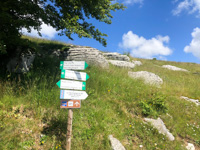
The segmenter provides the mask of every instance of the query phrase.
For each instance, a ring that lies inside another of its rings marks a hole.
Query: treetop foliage
[[[0,54],[5,53],[10,53],[14,51],[16,47],[21,41],[21,29],[26,28],[30,33],[32,28],[37,30],[39,35],[41,35],[40,32],[42,23],[50,25],[58,31],[59,31],[59,35],[66,35],[70,39],[72,39],[72,34],[76,34],[81,37],[93,38],[98,41],[104,46],[107,44],[105,38],[106,34],[102,33],[92,24],[87,21],[91,18],[93,18],[99,21],[107,24],[111,24],[111,17],[112,19],[111,11],[122,10],[125,8],[123,4],[115,3],[110,0],[2,0],[0,3]]]

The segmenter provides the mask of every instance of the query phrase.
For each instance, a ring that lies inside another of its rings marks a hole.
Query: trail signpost
[[[86,90],[86,82],[82,82],[80,81],[85,81],[90,78],[89,77],[88,74],[84,72],[80,72],[74,71],[72,70],[83,70],[87,68],[88,66],[88,64],[84,61],[61,61],[60,64],[61,73],[61,77],[62,79],[56,83],[62,90],[60,90],[60,108],[68,108],[68,120],[67,131],[66,146],[66,150],[70,150],[71,149],[71,145],[72,125],[73,113],[72,109],[81,107],[81,100],[85,100],[88,96],[88,94],[84,91],[80,91],[82,90]],[[72,81],[74,80],[81,80],[79,81]],[[65,79],[69,79],[70,80],[65,80]]]

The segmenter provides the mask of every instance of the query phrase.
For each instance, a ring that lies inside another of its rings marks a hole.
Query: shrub
[[[153,94],[153,97],[149,98],[151,99],[140,101],[140,103],[139,104],[142,109],[142,114],[146,116],[150,116],[148,115],[154,116],[158,116],[160,112],[161,113],[166,113],[168,109],[165,102],[166,96],[165,96],[161,94]]]

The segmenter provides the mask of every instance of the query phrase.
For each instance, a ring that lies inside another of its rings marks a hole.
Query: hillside
[[[73,150],[111,150],[111,145],[109,138],[110,135],[119,140],[124,147],[128,150],[152,150],[157,149],[164,150],[185,150],[188,143],[192,143],[196,150],[200,149],[200,106],[179,97],[183,96],[200,100],[200,65],[192,63],[184,63],[154,60],[140,59],[130,57],[130,61],[135,60],[143,62],[141,66],[136,66],[132,69],[124,68],[119,68],[110,64],[108,69],[97,66],[90,65],[85,71],[90,77],[87,82],[86,91],[89,95],[87,99],[83,101],[80,109],[74,109],[72,147]],[[1,74],[0,79],[0,149],[17,149],[15,150],[24,149],[65,149],[67,126],[67,116],[68,111],[65,109],[60,109],[60,102],[59,98],[60,90],[56,84],[60,79],[60,71],[59,67],[60,61],[57,57],[52,57],[47,54],[43,57],[36,57],[32,67],[29,72],[22,74],[20,80],[16,74]],[[129,71],[135,72],[138,71],[146,71],[157,74],[163,80],[163,84],[159,87],[146,84],[141,80],[131,78],[128,74]],[[32,42],[33,46],[42,54],[44,50],[53,49],[65,49],[68,45],[54,41],[54,42],[44,40],[29,38]],[[145,121],[145,118],[157,119],[158,117],[162,119],[166,127],[174,137],[176,139],[172,141],[162,134],[149,123]],[[173,71],[162,67],[162,65],[170,65],[182,68],[189,71]]]

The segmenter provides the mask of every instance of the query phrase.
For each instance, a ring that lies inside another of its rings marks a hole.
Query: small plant
[[[34,144],[35,146],[35,144],[34,140],[29,140],[25,141],[20,143],[20,144],[24,149],[28,149],[32,147]]]
[[[0,56],[2,54],[6,54],[7,53],[6,50],[6,46],[3,41],[0,41]]]
[[[200,145],[200,139],[195,141],[197,145]]]
[[[61,49],[61,51],[66,51],[70,49],[70,46],[63,46]]]
[[[139,104],[141,106],[142,110],[142,114],[146,116],[150,115],[155,116],[157,116],[159,112],[160,113],[166,113],[168,109],[165,103],[165,101],[166,97],[160,94],[153,94],[153,97],[148,100],[141,101]]]
[[[130,52],[124,52],[123,55],[125,55],[130,56]]]
[[[157,111],[158,112],[166,113],[168,109],[167,108],[166,104],[165,103],[166,96],[160,94],[156,94],[152,99],[151,97],[150,105],[152,105],[153,109]]]
[[[142,101],[140,102],[140,106],[142,107],[142,113],[143,115],[148,116],[148,115],[153,115],[154,116],[154,115],[157,115],[157,113],[156,112],[154,112],[153,108],[151,107],[151,105],[149,105],[146,101]],[[155,113],[156,113],[156,114]]]
[[[45,135],[41,135],[40,141],[40,145],[42,145],[46,142],[48,137]]]

